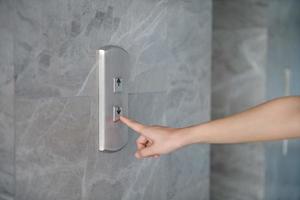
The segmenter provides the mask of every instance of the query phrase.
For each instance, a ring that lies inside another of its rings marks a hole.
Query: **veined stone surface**
[[[144,123],[165,125],[179,127],[207,121],[210,115],[210,69],[211,47],[211,1],[151,0],[123,0],[83,1],[79,0],[69,1],[57,0],[51,1],[15,0],[15,47],[14,52],[16,112],[16,200],[78,199],[87,200],[99,199],[110,200],[124,199],[132,200],[171,199],[175,200],[188,199],[209,199],[209,145],[195,145],[158,159],[136,160],[134,156],[136,135],[130,130],[128,144],[120,151],[113,154],[98,152],[97,119],[97,102],[96,49],[108,44],[121,46],[129,52],[131,59],[129,86],[129,116]]]

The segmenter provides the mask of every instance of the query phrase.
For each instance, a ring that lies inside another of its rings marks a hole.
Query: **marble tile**
[[[82,181],[84,174],[84,165],[87,155],[88,137],[91,123],[90,100],[86,97],[71,98],[33,100],[19,99],[16,102],[16,199],[29,199],[33,200],[38,199],[81,199],[82,191]]]
[[[47,97],[74,96],[94,96],[96,91],[96,85],[93,76],[96,67],[95,50],[107,44],[119,45],[128,50],[131,56],[130,91],[133,93],[165,91],[168,86],[168,81],[164,78],[175,68],[183,64],[194,65],[207,65],[207,60],[200,56],[209,56],[209,51],[198,47],[202,45],[209,48],[211,43],[209,39],[211,19],[211,2],[207,0],[199,2],[194,0],[189,2],[179,1],[116,1],[75,1],[71,3],[54,1],[45,2],[32,0],[24,1],[17,1],[16,32],[15,72],[16,82],[16,95],[32,99]]]
[[[210,50],[211,44],[208,38],[211,34],[211,1],[203,1],[201,2],[195,1],[184,2],[180,1],[161,1],[152,9],[146,21],[135,17],[137,29],[131,34],[126,34],[119,32],[116,33],[116,37],[112,38],[113,43],[118,38],[122,38],[122,43],[132,54],[132,85],[136,86],[131,88],[133,93],[148,92],[156,92],[169,90],[170,84],[172,84],[172,80],[184,75],[183,74],[181,68],[185,67],[190,69],[199,68],[205,69],[210,63]],[[152,19],[154,19],[148,27],[147,24]],[[204,47],[199,49],[199,46]],[[200,75],[195,73],[195,76]],[[136,10],[137,8],[131,8]]]
[[[213,97],[212,104],[212,116],[215,118],[221,117],[238,112],[262,102],[265,98],[265,70],[267,50],[267,29],[259,28],[254,28],[252,29],[232,31],[226,30],[219,30],[214,32],[213,37],[212,75],[213,79],[212,84],[212,93]]]
[[[0,65],[0,76],[6,76],[6,80],[1,79],[0,88],[0,97],[1,95],[0,102],[0,135],[0,199],[2,194],[3,195],[9,196],[13,194],[14,188],[14,117],[14,103],[13,105],[14,99],[14,94],[13,74],[9,72],[13,65],[5,65],[2,59]],[[2,48],[2,42],[0,39],[0,58],[3,58],[2,53],[3,53]],[[0,31],[0,32],[1,35],[4,32]]]
[[[300,193],[298,189],[300,182],[299,175],[299,171],[300,163],[298,153],[300,149],[300,142],[299,138],[294,140],[289,140],[287,147],[287,152],[283,154],[283,149],[284,149],[282,141],[274,142],[269,142],[266,146],[266,190],[266,195],[265,199],[272,199],[276,198],[285,199],[299,199]]]
[[[172,126],[180,127],[202,122],[209,120],[210,112],[210,93],[211,89],[209,84],[211,80],[211,33],[211,3],[209,2],[204,3],[199,7],[195,3],[193,11],[189,16],[190,18],[188,23],[185,19],[179,19],[172,17],[172,23],[173,25],[171,31],[174,31],[177,39],[167,39],[171,42],[177,44],[173,51],[178,57],[179,61],[167,75],[168,80],[167,91],[166,90],[167,96],[166,115],[167,125]],[[179,37],[187,38],[184,43],[180,43]],[[197,23],[191,23],[198,15],[200,15]],[[187,34],[185,30],[197,30]],[[180,30],[179,34],[176,34],[176,30]],[[176,11],[180,16],[180,11]],[[186,28],[182,28],[183,24]]]
[[[66,96],[76,96],[84,85],[95,67],[95,49],[89,49],[89,42],[94,39],[85,33],[89,21],[93,20],[97,22],[101,16],[101,9],[105,13],[110,12],[101,7],[98,11],[92,7],[89,2],[76,1],[72,2],[62,1],[24,1],[18,0],[16,4],[16,31],[14,59],[15,63],[16,96],[25,97],[31,99]],[[111,33],[107,32],[105,36],[101,28],[100,31],[104,38]],[[105,16],[104,24],[109,23],[109,18]],[[99,43],[100,47],[105,44]]]
[[[290,95],[300,95],[300,89],[299,78],[300,70],[299,65],[300,61],[299,57],[300,45],[300,40],[299,36],[300,32],[300,28],[299,24],[300,16],[298,9],[300,5],[300,1],[291,0],[283,1],[275,0],[270,3],[269,23],[268,54],[268,63],[266,71],[267,75],[267,94],[268,100],[279,96]],[[296,140],[289,140],[284,143],[281,141],[268,143],[266,147],[266,200],[276,199],[300,199],[300,192],[298,188],[300,187],[300,161],[299,157],[300,145],[300,139]],[[286,85],[287,81],[285,77],[288,69],[290,72],[290,87],[287,91]]]
[[[214,12],[212,70],[212,118],[215,119],[224,117],[244,110],[265,101],[265,73],[267,49],[267,2],[263,0],[237,1],[230,1],[214,0]],[[211,199],[215,200],[228,199],[264,199],[265,185],[265,168],[264,145],[257,142],[257,144],[229,145],[212,145],[211,162]]]
[[[267,17],[268,13],[267,10],[269,2],[268,0],[232,0],[228,1],[224,0],[213,0],[213,10],[214,14],[213,21],[213,25],[214,29],[238,30],[256,27],[259,28],[259,27],[263,28],[267,26],[268,22]]]
[[[10,1],[0,1],[0,199],[10,200],[13,199],[14,185],[14,123],[13,119],[14,115],[14,92],[13,69],[13,58],[12,54],[13,50],[13,42],[12,29],[13,23],[9,20],[13,15],[13,3]]]
[[[212,199],[220,200],[223,199],[243,199],[247,200],[254,199],[264,199],[265,187],[265,168],[264,145],[261,143],[257,144],[252,144],[230,145],[213,145],[212,149],[211,172],[212,170],[211,179],[211,195]]]
[[[165,112],[166,123],[168,126],[179,127],[187,126],[198,123],[208,121],[210,118],[210,85],[207,85],[207,82],[210,82],[210,70],[205,66],[201,67],[197,66],[182,66],[169,75],[170,83],[167,90],[166,95],[166,114]]]
[[[195,145],[158,159],[136,160],[134,156],[136,134],[130,129],[128,144],[120,151],[113,153],[102,153],[98,151],[98,124],[95,50],[103,45],[110,44],[122,46],[130,53],[132,66],[130,70],[129,91],[129,116],[144,123],[174,126],[184,126],[209,120],[210,110],[210,67],[211,45],[211,0],[197,1],[138,0],[106,1],[40,1],[32,0],[24,1],[18,0],[16,7],[16,49],[14,53],[16,88],[16,168],[17,172],[16,199],[102,199],[109,200],[122,199],[126,200],[143,199],[200,199],[209,200],[209,145]]]

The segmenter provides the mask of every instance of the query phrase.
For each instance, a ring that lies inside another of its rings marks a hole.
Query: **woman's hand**
[[[179,148],[188,145],[198,143],[210,143],[214,144],[239,143],[276,140],[287,139],[300,138],[300,96],[295,96],[293,97],[289,97],[279,98],[262,104],[240,113],[220,119],[196,125],[183,128],[172,128],[160,126],[147,126],[129,119],[125,117],[121,117],[121,121],[141,135],[137,140],[137,147],[136,158],[157,157],[162,154],[166,154]]]
[[[139,123],[135,121],[122,116],[119,118],[122,122],[135,131],[140,134],[140,135],[136,141],[137,148],[137,152],[135,154],[136,158],[158,157],[162,154],[166,154],[171,152],[181,147],[179,134],[178,134],[180,129],[176,128],[172,128],[160,126],[147,126]]]

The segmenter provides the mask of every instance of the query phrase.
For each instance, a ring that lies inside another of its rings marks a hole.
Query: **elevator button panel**
[[[120,122],[120,116],[128,114],[128,93],[127,84],[128,80],[129,60],[129,54],[123,48],[116,46],[106,46],[98,50],[97,49],[98,74],[99,78],[98,79],[99,92],[98,96],[99,110],[98,108],[99,114],[99,151],[117,151],[126,145],[128,138],[128,128],[124,124]]]

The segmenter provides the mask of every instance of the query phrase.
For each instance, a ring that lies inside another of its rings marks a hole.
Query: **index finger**
[[[139,123],[136,121],[135,121],[123,116],[120,116],[120,118],[121,122],[122,122],[135,131],[139,133],[141,133],[141,130],[145,127],[144,125]]]

